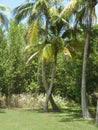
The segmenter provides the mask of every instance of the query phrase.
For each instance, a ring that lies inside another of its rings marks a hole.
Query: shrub
[[[35,93],[31,94],[32,93],[25,93],[23,94],[13,94],[10,100],[10,107],[19,108],[23,108],[38,109],[42,109],[44,105],[45,101],[46,95],[42,94],[39,94],[39,95]],[[68,106],[72,106],[76,104],[72,101],[70,103],[67,99],[63,98],[59,95],[55,95],[57,96],[53,96],[56,103],[60,108],[64,108]],[[5,107],[6,105],[5,106],[6,102],[6,97],[4,96],[1,97],[0,95],[0,105],[1,107]],[[49,106],[50,108],[50,104],[49,102]]]

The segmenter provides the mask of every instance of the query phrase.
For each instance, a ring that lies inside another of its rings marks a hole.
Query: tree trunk
[[[87,102],[86,99],[87,101],[86,96],[86,75],[87,61],[88,50],[89,44],[89,39],[90,41],[89,37],[90,38],[88,34],[87,33],[86,41],[84,49],[84,55],[83,60],[83,64],[82,68],[83,66],[82,71],[82,81],[81,94],[81,100],[82,110],[83,118],[89,118],[90,116],[87,106]]]
[[[46,68],[45,70],[46,65],[45,60],[43,60],[42,65],[42,79],[43,85],[45,89],[46,93],[47,93],[49,88],[46,78]],[[55,102],[53,99],[52,95],[51,94],[49,99],[52,107],[54,111],[60,111]],[[44,106],[44,111],[47,112],[48,112],[48,106],[47,102]]]
[[[50,97],[53,86],[54,79],[55,71],[55,63],[53,62],[52,70],[51,75],[51,80],[49,88],[47,92],[46,99],[44,107],[44,111],[46,111],[46,106],[48,106],[48,104]]]
[[[88,13],[87,28],[86,35],[86,39],[84,49],[83,63],[82,68],[82,76],[81,91],[81,100],[82,110],[83,118],[90,118],[91,117],[87,107],[86,94],[86,75],[87,63],[88,51],[90,43],[90,34],[92,19],[92,7],[90,7],[90,11]]]
[[[98,99],[97,97],[97,102],[96,113],[96,122],[94,123],[98,124]]]

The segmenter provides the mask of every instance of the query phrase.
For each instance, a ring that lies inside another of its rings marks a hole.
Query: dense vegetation
[[[19,24],[18,26],[12,21],[9,23],[11,24],[7,33],[7,35],[1,28],[0,31],[0,53],[1,57],[0,64],[0,90],[2,94],[7,94],[5,95],[12,94],[19,94],[23,92],[33,92],[44,93],[45,91],[42,84],[41,73],[41,66],[37,59],[35,58],[27,65],[26,66],[26,62],[29,56],[32,53],[30,49],[27,53],[25,50],[25,46],[26,44],[24,39],[26,30],[26,28],[23,24]],[[79,103],[80,103],[81,84],[82,58],[82,52],[78,55],[71,58],[67,58],[61,54],[58,57],[57,67],[56,71],[56,75],[55,79],[54,84],[53,94],[58,94],[62,96],[63,97],[67,97],[68,99],[72,99]],[[98,52],[97,48],[98,44],[98,37],[97,39],[98,33],[98,27],[97,25],[92,28],[92,39],[90,48],[90,52],[88,61],[87,78],[87,91],[88,95],[91,95],[97,88],[98,81],[97,79],[98,75],[96,71],[98,67],[97,58]]]
[[[88,11],[88,23],[85,17],[82,18],[83,14],[83,10],[85,15],[85,11],[83,9],[87,7],[82,5],[79,11],[80,7],[75,0],[74,4],[70,3],[70,9],[68,5],[65,9],[60,2],[51,2],[47,0],[46,1],[42,0],[42,1],[38,0],[37,2],[35,1],[32,5],[32,2],[28,2],[25,4],[18,7],[14,9],[15,20],[9,19],[9,26],[7,30],[1,26],[0,31],[0,91],[1,95],[6,95],[6,105],[10,105],[10,99],[13,94],[30,93],[37,93],[35,94],[47,93],[44,109],[47,112],[49,99],[54,110],[59,110],[54,101],[52,95],[59,95],[64,98],[67,98],[70,102],[70,100],[81,105],[81,99],[82,99],[81,95],[83,88],[83,84],[86,84],[85,93],[88,105],[96,106],[96,99],[94,93],[98,91],[98,75],[97,71],[98,67],[98,24],[91,24],[91,19],[92,11],[96,4],[92,2],[92,7],[91,5],[87,6],[89,9],[85,10]],[[84,75],[86,78],[86,83],[83,81],[83,77],[84,71],[82,68],[82,64],[85,60],[87,61],[86,71],[86,75]],[[84,54],[85,54],[83,50],[85,47],[86,43],[88,43],[87,54],[88,58],[83,60]],[[27,15],[29,19],[27,24],[19,22]],[[74,20],[73,24],[76,20],[76,24],[71,27],[72,21],[72,17],[74,14]],[[70,12],[67,16],[65,12],[68,13],[69,8]],[[89,3],[84,1],[85,5]],[[79,15],[80,11],[81,11],[81,16]],[[81,81],[82,83],[82,90],[81,87]],[[74,10],[73,14],[70,14]],[[73,7],[76,6],[76,8]]]

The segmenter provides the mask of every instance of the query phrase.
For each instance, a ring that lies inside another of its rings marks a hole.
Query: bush
[[[10,100],[10,107],[19,108],[26,108],[35,109],[39,109],[43,108],[45,101],[46,96],[43,94],[38,94],[40,95],[36,94],[33,94],[35,93],[31,94],[29,92],[29,94],[27,93],[25,94],[18,94],[14,95],[16,94],[12,95],[12,96]],[[66,99],[61,97],[62,96],[57,95],[53,97],[55,98],[54,99],[56,103],[60,108],[64,108],[67,107],[68,102],[69,103]],[[5,96],[1,97],[0,98],[0,106],[5,107],[6,101],[6,100]],[[50,103],[49,106],[50,108]]]
[[[5,104],[6,97],[5,96],[1,96],[1,93],[0,95],[0,107],[2,108],[6,107],[6,102]]]

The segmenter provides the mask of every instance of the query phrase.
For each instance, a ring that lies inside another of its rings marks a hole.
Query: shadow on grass
[[[42,109],[28,109],[24,110],[27,111],[35,113],[62,113],[60,112],[56,112],[51,109],[48,110],[48,112],[44,112],[44,110]]]
[[[94,125],[95,123],[95,118],[83,119],[81,110],[79,109],[67,108],[69,109],[65,109],[63,110],[64,112],[65,113],[58,115],[62,118],[58,121],[60,122],[64,122],[65,124],[65,122],[69,123],[70,122],[74,122],[81,121],[87,124]],[[98,127],[98,125],[96,125],[94,126]]]
[[[43,109],[20,109],[23,111],[33,113],[44,113]]]
[[[73,111],[69,110],[67,111],[65,111],[63,115],[60,115],[61,119],[60,122],[67,122],[80,121],[82,120],[82,116],[81,112],[75,112],[72,110]]]
[[[0,115],[2,113],[6,113],[5,110],[1,109],[0,110]]]

